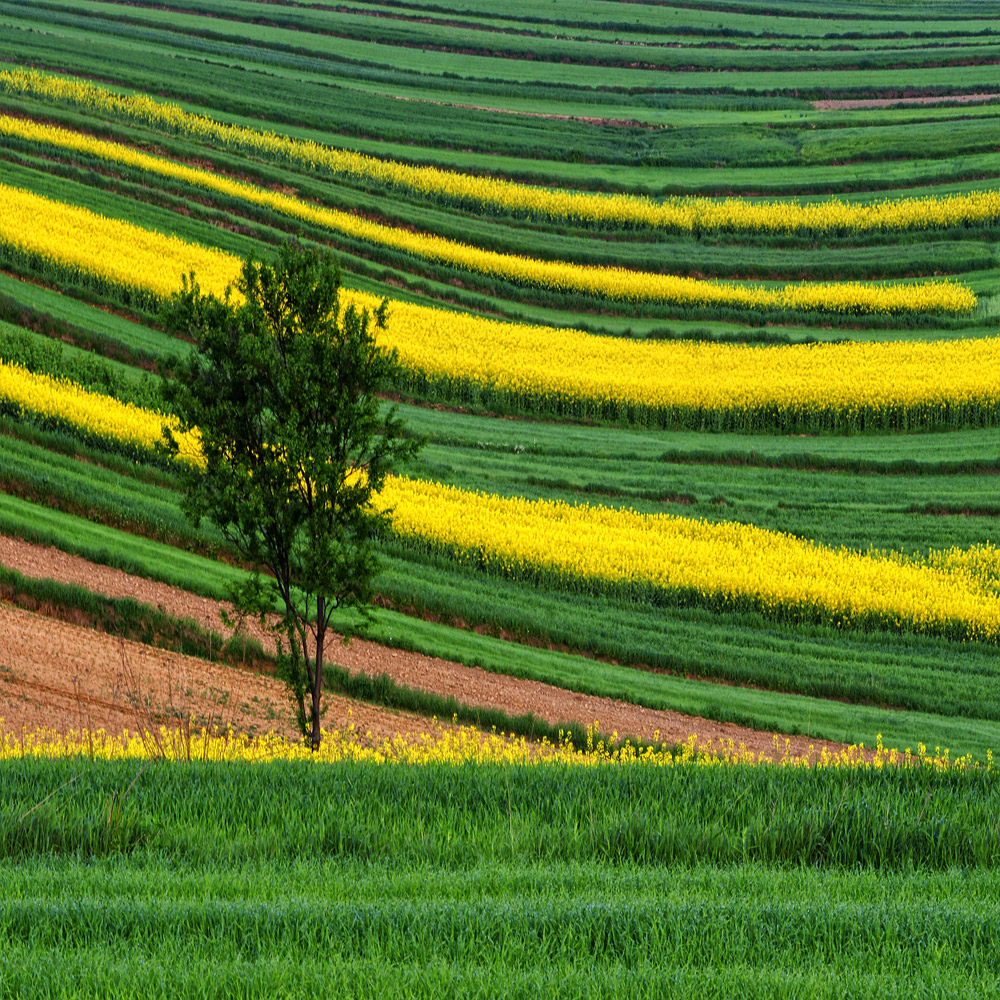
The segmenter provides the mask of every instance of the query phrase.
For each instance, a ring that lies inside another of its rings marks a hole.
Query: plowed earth
[[[0,603],[0,718],[6,733],[31,732],[41,728],[64,732],[76,729],[104,729],[112,733],[141,730],[193,719],[197,725],[228,727],[253,735],[274,731],[292,740],[298,736],[288,694],[283,683],[273,677],[154,648]],[[370,732],[374,738],[392,738],[397,732],[415,736],[432,730],[429,721],[327,693],[324,698],[326,728],[346,729],[351,723],[363,734]]]
[[[695,733],[700,740],[732,741],[754,751],[774,752],[774,734],[669,711],[654,710],[610,699],[577,693],[536,681],[515,678],[354,638],[349,644],[334,642],[330,655],[335,662],[355,673],[386,674],[403,685],[447,695],[470,706],[497,707],[512,715],[531,713],[551,724],[597,722],[604,733],[615,731],[645,739],[685,740]],[[115,705],[114,696],[131,693],[122,679],[121,640],[7,607],[0,616],[0,716],[17,726],[39,724],[68,729],[80,727],[79,687],[86,677],[90,711],[97,714],[100,700]],[[183,694],[200,714],[219,714],[221,698],[235,728],[291,730],[287,691],[273,678],[129,643],[124,643],[137,686],[160,709],[168,710],[183,676]],[[220,615],[223,603],[22,540],[0,535],[0,563],[29,577],[50,578],[111,597],[128,597],[225,634]],[[419,731],[419,720],[326,694],[326,725],[346,725],[348,708],[357,727],[378,734]],[[805,754],[810,746],[841,750],[842,745],[792,735],[788,738],[791,751]],[[59,710],[45,697],[30,694],[33,684],[59,690]],[[250,628],[248,634],[271,646],[265,631]],[[74,643],[88,652],[78,655]],[[233,717],[236,705],[244,714]]]

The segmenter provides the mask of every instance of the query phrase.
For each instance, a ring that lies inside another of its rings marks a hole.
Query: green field
[[[643,998],[674,989],[723,996],[974,996],[997,987],[992,955],[996,930],[996,782],[978,776],[791,774],[752,770],[623,770],[351,766],[162,764],[143,771],[137,763],[7,762],[0,765],[6,795],[0,821],[5,889],[0,901],[4,954],[0,982],[2,995],[317,996],[335,988],[342,995],[439,996],[443,989],[468,995],[594,995],[625,987]],[[104,833],[98,807],[127,788],[120,819]],[[15,817],[44,793],[53,796],[25,821]]]
[[[1000,747],[1000,653],[996,642],[873,615],[844,624],[818,612],[567,575],[547,566],[505,571],[478,556],[389,531],[379,539],[378,607],[363,630],[374,641],[576,693],[809,739],[968,753],[984,766],[966,771],[430,765],[185,764],[0,759],[0,998],[122,996],[519,996],[978,997],[996,994],[998,787],[989,752]],[[695,1],[691,4],[448,0],[342,1],[0,2],[0,73],[29,68],[168,103],[218,122],[397,162],[598,195],[734,197],[793,205],[961,195],[1000,188],[1000,4],[984,2]],[[539,342],[565,326],[599,337],[753,348],[989,342],[1000,333],[1000,216],[928,227],[751,232],[725,226],[685,229],[553,215],[414,187],[294,158],[281,143],[222,142],[177,123],[0,82],[0,115],[58,126],[388,225],[518,257],[769,286],[815,282],[959,282],[979,299],[967,314],[747,307],[613,299],[452,265],[290,215],[256,201],[44,141],[2,134],[0,183],[239,256],[268,256],[288,237],[335,252],[346,286],[442,310],[537,325]],[[490,387],[414,369],[397,383],[391,403],[423,447],[405,474],[473,491],[757,526],[834,548],[917,559],[999,543],[1000,403],[856,422],[663,410]],[[246,572],[214,528],[185,518],[177,474],[164,456],[10,401],[0,374],[0,532],[217,599]],[[164,408],[160,377],[192,347],[164,331],[156,295],[0,239],[0,360],[148,409]],[[210,625],[0,567],[0,598],[90,627],[209,659],[229,656]],[[458,694],[331,671],[328,689],[368,703],[552,740],[559,727],[500,703],[475,709]],[[977,584],[988,600],[1000,601],[996,570],[982,569]],[[17,636],[0,648],[0,681],[11,671]],[[578,735],[594,719],[562,718]]]

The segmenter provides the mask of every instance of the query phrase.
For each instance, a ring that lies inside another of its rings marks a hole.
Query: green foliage
[[[352,608],[367,611],[377,561],[370,540],[388,521],[371,510],[371,501],[392,469],[415,452],[417,443],[403,437],[403,425],[392,412],[384,413],[378,397],[394,374],[397,359],[375,344],[374,331],[386,323],[385,305],[372,317],[351,307],[341,313],[338,302],[340,273],[330,257],[285,243],[273,265],[247,260],[235,288],[241,304],[202,295],[193,275],[163,310],[168,328],[193,340],[197,348],[163,387],[185,430],[198,429],[204,465],[184,465],[185,510],[196,524],[206,517],[255,572],[233,595],[238,612],[265,617],[278,599],[284,608],[283,631],[288,644],[279,662],[298,704],[300,726],[319,745],[324,643],[331,615]],[[168,430],[167,448],[176,456],[179,444]],[[307,721],[307,692],[312,705]]]

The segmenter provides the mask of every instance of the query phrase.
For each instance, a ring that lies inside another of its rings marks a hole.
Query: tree
[[[288,243],[281,248],[273,264],[245,260],[236,285],[239,303],[228,288],[224,300],[201,293],[193,272],[163,310],[166,328],[193,340],[197,349],[175,368],[163,389],[184,430],[198,428],[204,457],[203,467],[184,467],[185,511],[197,523],[208,518],[254,572],[231,592],[237,613],[265,619],[277,606],[281,623],[275,628],[279,670],[295,695],[299,726],[315,748],[319,745],[324,658],[334,613],[351,609],[370,615],[373,578],[378,566],[371,542],[387,514],[376,514],[368,503],[397,464],[412,456],[418,444],[405,438],[394,407],[386,412],[378,394],[389,385],[398,361],[375,343],[374,331],[387,323],[386,301],[373,313],[339,306],[340,272],[331,256]],[[168,431],[165,446],[176,456],[178,444]]]

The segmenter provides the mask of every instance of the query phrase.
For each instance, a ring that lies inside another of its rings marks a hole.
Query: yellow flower
[[[392,302],[388,327],[377,334],[381,345],[396,349],[403,365],[430,378],[454,379],[518,396],[540,396],[569,401],[637,405],[654,410],[680,409],[708,419],[719,412],[737,416],[765,412],[800,419],[819,413],[847,420],[905,408],[916,417],[948,421],[957,407],[994,408],[1000,400],[1000,339],[990,338],[922,343],[853,343],[760,347],[693,342],[654,342],[592,336],[580,331],[501,322],[410,303]],[[103,277],[112,282],[166,296],[179,288],[181,276],[193,269],[203,290],[221,296],[241,270],[237,257],[0,184],[0,240],[55,261]],[[380,301],[367,293],[345,290],[342,301],[371,309]]]
[[[58,100],[170,130],[213,143],[267,153],[307,167],[377,182],[418,193],[486,209],[498,209],[541,218],[576,220],[601,226],[650,227],[687,232],[722,230],[749,232],[895,231],[993,223],[1000,219],[1000,192],[990,190],[931,197],[889,199],[869,204],[847,203],[837,199],[802,204],[785,201],[754,201],[742,198],[677,197],[662,201],[626,194],[593,194],[538,187],[497,178],[400,163],[246,127],[226,124],[145,95],[121,94],[88,81],[51,75],[32,70],[0,70],[0,89]]]
[[[376,739],[359,733],[352,723],[342,730],[325,731],[319,749],[314,752],[306,742],[291,742],[274,733],[257,736],[190,726],[114,734],[101,730],[6,732],[0,717],[0,761],[30,758],[52,759],[85,757],[93,760],[160,759],[171,761],[204,761],[260,764],[277,760],[295,760],[321,765],[348,760],[377,766],[441,764],[459,766],[473,764],[676,767],[759,766],[860,770],[879,769],[887,765],[931,767],[936,770],[964,770],[980,766],[969,755],[952,759],[947,749],[937,755],[902,753],[879,745],[874,756],[865,754],[862,746],[854,745],[835,753],[810,747],[805,754],[793,754],[787,741],[770,755],[762,751],[755,753],[731,741],[700,741],[694,733],[678,748],[659,744],[639,748],[629,742],[611,745],[594,740],[594,727],[589,728],[585,748],[576,748],[569,737],[531,742],[513,734],[487,733],[470,726],[444,725],[434,718],[423,735]],[[991,753],[985,768],[991,769]]]
[[[748,309],[781,309],[854,313],[969,312],[977,305],[975,294],[950,280],[897,285],[851,282],[793,284],[772,288],[628,270],[620,267],[596,267],[555,260],[551,261],[486,250],[431,234],[417,233],[373,222],[346,212],[315,206],[286,195],[60,128],[0,115],[0,133],[79,151],[251,202],[350,236],[447,265],[525,285],[589,294],[622,301],[655,301],[697,306],[735,306]]]

